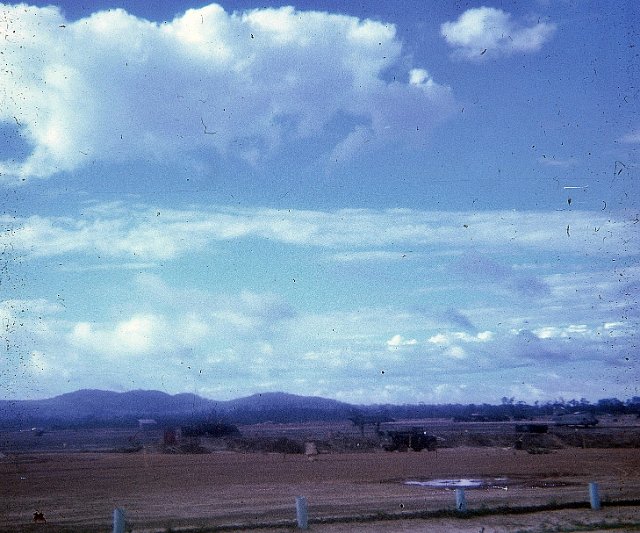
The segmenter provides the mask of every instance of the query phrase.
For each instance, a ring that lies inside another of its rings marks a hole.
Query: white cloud
[[[374,138],[375,134],[371,128],[366,126],[358,125],[341,141],[333,148],[329,156],[329,165],[340,164],[351,159],[364,148],[367,143]]]
[[[455,345],[447,348],[444,353],[448,356],[453,359],[458,359],[458,360],[466,358],[467,354],[464,348],[460,346],[455,346]]]
[[[478,333],[476,337],[478,341],[483,342],[492,340],[494,335],[493,332],[489,331],[484,331],[479,333]]]
[[[433,387],[433,391],[424,401],[429,401],[435,403],[445,403],[460,402],[464,397],[464,393],[468,386],[465,384],[440,384]]]
[[[539,339],[548,339],[557,338],[570,339],[580,337],[587,337],[595,335],[588,327],[589,326],[583,324],[579,325],[570,325],[572,324],[563,327],[553,326],[547,326],[533,330],[533,332]]]
[[[474,335],[464,332],[455,332],[439,333],[430,337],[428,340],[429,343],[441,346],[448,346],[452,344],[460,342],[469,343],[483,343],[491,341],[494,337],[494,333],[490,331],[484,331]]]
[[[518,23],[513,20],[510,14],[499,9],[487,7],[480,7],[467,10],[454,22],[446,22],[441,25],[441,34],[450,46],[454,48],[455,55],[469,59],[481,59],[496,55],[508,55],[520,52],[534,52],[540,49],[543,44],[551,38],[556,28],[555,24],[544,22],[538,22],[529,26]]]
[[[420,86],[427,84],[431,82],[430,77],[428,73],[425,69],[412,69],[410,72],[409,82],[411,85]]]
[[[545,398],[545,392],[540,388],[528,383],[519,383],[509,387],[509,396],[529,403]]]
[[[576,164],[576,160],[572,158],[562,159],[552,155],[548,157],[544,155],[538,158],[538,162],[546,166],[555,167],[561,167],[565,168],[570,167]]]
[[[72,171],[95,161],[163,161],[206,154],[239,157],[255,162],[268,157],[289,141],[321,135],[325,127],[339,115],[350,117],[351,131],[336,149],[336,157],[344,158],[358,149],[361,132],[383,141],[403,140],[411,129],[402,123],[408,116],[426,130],[450,111],[452,99],[449,89],[434,82],[423,69],[412,70],[410,83],[385,82],[381,72],[402,60],[402,48],[393,25],[320,12],[298,11],[291,7],[230,13],[214,4],[185,12],[164,25],[140,19],[120,9],[98,12],[87,18],[68,22],[57,7],[1,6],[8,30],[3,41],[3,68],[12,75],[0,77],[0,121],[18,130],[31,151],[23,160],[6,160],[0,163],[1,180],[44,178],[61,171]]]
[[[440,333],[429,338],[428,341],[429,342],[433,344],[440,345],[448,345],[450,341],[449,342],[449,338],[444,334]]]
[[[398,209],[381,210],[365,209],[347,209],[331,212],[220,207],[184,210],[122,205],[112,213],[88,210],[78,218],[33,216],[24,218],[0,216],[0,224],[4,230],[0,236],[0,244],[9,246],[17,252],[32,257],[70,256],[79,255],[104,258],[118,258],[130,263],[172,259],[209,248],[217,242],[252,237],[257,237],[284,244],[334,248],[346,247],[375,248],[338,253],[334,257],[336,261],[404,259],[403,254],[381,250],[383,246],[405,247],[443,245],[449,248],[486,249],[520,249],[596,254],[632,255],[640,251],[640,243],[636,236],[633,220],[606,214],[584,211],[552,212],[489,211],[476,214]],[[520,286],[522,292],[536,290],[533,286]],[[534,282],[533,278],[521,278],[520,283]]]
[[[96,352],[114,357],[137,355],[144,355],[171,346],[168,337],[167,325],[161,317],[147,314],[145,315],[134,315],[130,319],[119,322],[110,327],[106,326],[96,327],[88,322],[80,322],[75,325],[68,338],[71,345],[90,352]]]
[[[365,262],[393,262],[415,258],[420,255],[408,252],[396,252],[380,250],[372,250],[370,251],[348,252],[338,253],[330,256],[330,260],[340,263]]]
[[[640,143],[640,130],[635,130],[626,134],[620,139],[622,143],[629,144],[636,144]]]
[[[430,337],[427,342],[436,346],[440,349],[442,354],[454,361],[460,361],[469,358],[469,351],[460,344],[481,344],[488,343],[494,340],[494,333],[490,331],[484,331],[473,335],[466,332],[452,332],[438,333]],[[476,357],[476,364],[481,364],[487,367],[483,351],[473,347],[473,353]]]
[[[388,350],[397,350],[403,347],[416,346],[418,343],[416,339],[406,339],[400,335],[396,334],[390,339],[386,341],[386,343]]]
[[[70,347],[83,353],[114,359],[124,360],[146,356],[167,356],[185,347],[198,346],[211,332],[211,327],[204,316],[180,310],[171,320],[159,313],[137,313],[128,318],[110,323],[98,323],[87,321],[82,321],[66,326],[69,330],[65,337]]]

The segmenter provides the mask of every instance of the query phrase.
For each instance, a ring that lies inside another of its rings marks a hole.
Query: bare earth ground
[[[238,532],[252,527],[258,531],[295,531],[295,496],[305,496],[309,501],[310,530],[326,532],[369,531],[399,532],[436,531],[472,532],[509,531],[640,531],[640,506],[614,506],[616,501],[640,499],[640,461],[637,448],[597,449],[566,448],[539,455],[497,447],[476,448],[458,447],[429,452],[388,453],[384,452],[321,454],[313,462],[300,455],[221,452],[198,455],[169,455],[157,453],[41,453],[7,454],[0,461],[0,531],[110,531],[114,507],[124,508],[133,531],[156,531],[199,527]],[[487,487],[465,491],[469,510],[475,510],[588,501],[587,483],[593,481],[599,482],[603,510],[570,509],[515,515],[503,513],[471,518],[414,518],[418,512],[455,508],[454,491],[403,484],[409,480],[422,481],[436,478],[481,478],[487,480]],[[37,508],[45,514],[48,524],[31,524],[33,513]],[[318,518],[332,523],[319,524]]]

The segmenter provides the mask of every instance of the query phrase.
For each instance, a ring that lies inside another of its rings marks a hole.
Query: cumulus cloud
[[[166,337],[167,329],[162,318],[151,315],[136,315],[127,320],[119,322],[111,328],[97,328],[89,322],[80,322],[75,325],[69,337],[70,344],[89,351],[102,353],[116,357],[124,355],[136,355],[145,354],[163,347],[168,339]]]
[[[81,20],[67,21],[58,7],[1,6],[8,30],[3,41],[3,70],[12,74],[0,78],[0,122],[13,129],[25,140],[26,157],[0,162],[1,179],[46,178],[58,172],[75,170],[94,161],[162,161],[185,158],[196,153],[243,158],[254,163],[275,153],[285,142],[322,135],[324,128],[338,116],[348,117],[351,130],[335,149],[335,158],[346,158],[358,149],[364,136],[386,140],[407,140],[419,124],[424,131],[445,116],[452,106],[451,90],[435,82],[424,69],[413,69],[403,81],[384,82],[383,73],[402,59],[402,48],[393,25],[323,12],[297,11],[293,7],[269,8],[230,13],[215,4],[189,10],[163,25],[139,18],[121,9],[101,11]]]
[[[555,24],[547,22],[539,22],[531,24],[522,24],[513,20],[511,14],[497,8],[485,7],[467,9],[455,22],[447,21],[440,26],[441,34],[449,45],[453,48],[455,56],[470,59],[482,59],[493,56],[537,51],[551,38],[556,28]]]
[[[403,347],[416,346],[419,342],[415,339],[407,339],[400,335],[396,333],[393,337],[386,341],[386,343],[388,350],[397,350]]]
[[[169,389],[181,393],[196,378],[203,380],[203,390],[216,384],[224,377],[230,387],[249,386],[248,372],[280,376],[285,374],[290,350],[286,342],[288,323],[297,317],[291,306],[276,294],[245,291],[225,295],[173,287],[158,276],[143,273],[131,288],[136,310],[128,314],[118,313],[114,319],[86,315],[72,319],[65,308],[46,300],[7,300],[0,303],[0,320],[8,335],[6,354],[0,358],[0,375],[11,378],[6,385],[6,394],[17,394],[11,387],[25,380],[55,391],[62,391],[71,386],[125,389],[132,388],[132,379],[137,379],[137,387],[162,388],[164,376],[171,376]]]
[[[160,313],[137,313],[130,317],[113,323],[98,323],[83,321],[73,324],[66,338],[69,345],[84,352],[103,355],[109,358],[120,358],[167,355],[180,350],[185,347],[192,347],[198,344],[212,332],[211,324],[204,315],[182,312],[170,319]]]
[[[463,345],[490,343],[494,338],[494,333],[490,331],[484,331],[474,335],[464,331],[462,332],[440,332],[430,337],[427,342],[437,347],[444,356],[454,361],[461,361],[467,359],[470,353],[474,354],[475,363],[483,366],[487,365],[487,360],[484,350],[475,348],[471,350]]]
[[[591,333],[587,325],[582,324],[580,325],[570,325],[563,327],[551,326],[547,326],[533,330],[533,332],[538,338],[543,339],[557,338],[557,337],[570,339],[577,337],[584,337],[590,335]]]
[[[457,342],[472,343],[479,343],[488,342],[492,340],[494,336],[494,333],[490,331],[484,331],[474,335],[472,335],[466,332],[453,332],[439,333],[429,338],[428,341],[433,344],[447,346]]]

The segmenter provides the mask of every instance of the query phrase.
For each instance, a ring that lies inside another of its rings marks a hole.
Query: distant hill
[[[218,410],[232,420],[238,423],[244,423],[248,424],[268,421],[281,423],[310,421],[315,420],[345,420],[355,409],[353,405],[334,400],[317,397],[300,396],[281,392],[267,392],[218,404]]]
[[[299,396],[291,394],[276,392],[258,394],[229,401],[219,401],[209,400],[193,394],[170,395],[164,392],[140,390],[121,392],[85,389],[42,400],[0,401],[0,427],[18,427],[54,424],[60,426],[134,424],[141,418],[150,418],[173,423],[198,419],[226,419],[236,423],[281,422],[298,422],[306,420],[328,420],[345,419],[353,409],[352,405],[323,398]]]
[[[109,391],[85,389],[47,399],[37,400],[0,401],[0,424],[4,426],[29,423],[76,423],[84,421],[104,422],[114,420],[179,416],[210,411],[216,403],[192,394],[181,394],[173,396],[159,391],[147,391],[139,390],[120,393]]]

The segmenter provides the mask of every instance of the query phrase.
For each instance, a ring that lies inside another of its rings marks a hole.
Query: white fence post
[[[589,489],[590,501],[591,509],[595,510],[599,510],[601,508],[601,504],[599,494],[599,490],[598,483],[594,482],[589,482]]]
[[[298,528],[304,530],[308,529],[308,510],[307,501],[305,497],[296,497],[296,508],[297,520]]]
[[[467,508],[466,509],[466,504],[465,493],[463,488],[458,488],[455,490],[456,502],[456,510],[462,512],[466,512]]]
[[[120,508],[116,508],[113,513],[113,533],[125,533],[126,525],[126,521],[125,514],[124,510]]]

